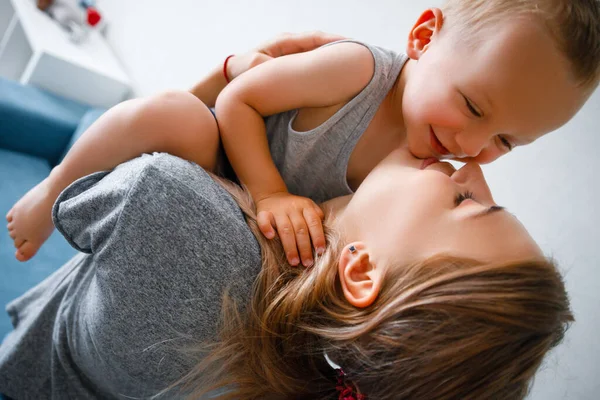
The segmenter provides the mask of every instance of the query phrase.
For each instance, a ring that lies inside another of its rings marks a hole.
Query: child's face
[[[516,147],[531,143],[543,135],[560,127],[573,117],[589,96],[589,91],[578,88],[570,74],[569,64],[540,24],[522,19],[496,23],[492,28],[477,35],[443,30],[441,10],[433,10],[423,15],[411,33],[409,40],[408,54],[412,59],[406,66],[405,84],[402,100],[403,116],[407,131],[407,139],[410,150],[416,157],[465,158],[481,163],[491,162]]]

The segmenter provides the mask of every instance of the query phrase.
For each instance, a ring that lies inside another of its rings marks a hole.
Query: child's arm
[[[207,169],[213,169],[216,159],[219,139],[214,119],[203,104],[182,92],[171,92],[149,98],[132,100],[118,105],[110,110],[85,132],[75,144],[58,168],[53,172],[62,183],[61,190],[76,179],[96,171],[110,169],[121,163],[145,153],[157,151],[166,152],[197,163]],[[325,43],[340,39],[340,36],[317,32],[281,35],[257,48],[239,56],[233,57],[228,64],[227,74],[231,80],[249,69],[274,57],[313,49]],[[223,66],[219,65],[192,88],[190,92],[207,106],[214,106],[217,96],[227,84],[223,71]]]
[[[280,56],[305,52],[315,49],[327,43],[344,39],[342,36],[316,31],[292,34],[292,33],[282,34],[262,44],[255,49],[244,54],[233,56],[227,66],[227,76],[231,80],[252,68],[269,60]],[[223,66],[219,65],[195,85],[190,92],[200,99],[203,103],[210,107],[214,107],[219,94],[228,83],[224,76]]]
[[[258,219],[261,230],[266,237],[272,238],[276,229],[284,246],[288,260],[294,266],[301,258],[305,265],[312,263],[311,241],[317,252],[326,246],[321,223],[322,215],[316,204],[308,199],[289,194],[285,184],[274,164],[269,151],[263,117],[294,109],[304,108],[325,107],[344,104],[360,92],[368,83],[373,76],[374,62],[371,52],[365,47],[354,43],[342,43],[310,52],[281,57],[259,66],[242,75],[225,88],[217,100],[216,110],[221,139],[229,160],[241,182],[247,186],[257,205]]]

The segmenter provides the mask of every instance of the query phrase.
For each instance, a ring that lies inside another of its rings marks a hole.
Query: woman
[[[449,178],[452,166],[437,163],[429,165],[396,152],[377,168],[354,197],[338,199],[324,205],[329,211],[329,249],[309,271],[289,267],[276,244],[264,242],[257,233],[248,199],[233,186],[227,185],[230,194],[198,167],[170,156],[159,155],[133,160],[109,174],[99,172],[78,181],[63,192],[54,208],[54,222],[69,241],[88,256],[78,256],[44,282],[8,306],[16,329],[0,347],[0,392],[16,398],[83,398],[148,397],[159,393],[168,398],[187,393],[197,397],[210,388],[224,387],[232,398],[329,398],[333,395],[376,398],[521,398],[544,353],[558,341],[571,316],[561,279],[517,221],[494,205],[478,168],[471,164]],[[319,41],[310,36],[280,40],[238,59],[239,71],[228,70],[232,77],[272,56],[310,49]],[[220,67],[192,90],[205,104],[212,104],[225,83]],[[327,358],[341,366],[340,372],[329,366]],[[239,207],[249,218],[250,230]]]
[[[532,377],[547,352],[560,341],[571,315],[562,278],[514,216],[495,204],[478,165],[470,164],[455,172],[450,164],[415,159],[397,150],[372,171],[355,194],[324,203],[330,246],[309,270],[289,266],[277,244],[265,241],[257,230],[248,198],[232,185],[223,186],[196,165],[168,155],[146,156],[124,164],[110,173],[97,173],[77,181],[62,193],[53,210],[55,225],[75,247],[89,254],[78,256],[47,280],[7,307],[16,327],[0,348],[0,392],[15,398],[62,398],[201,397],[205,392],[220,388],[222,398],[253,399],[275,398],[464,399],[524,398]]]

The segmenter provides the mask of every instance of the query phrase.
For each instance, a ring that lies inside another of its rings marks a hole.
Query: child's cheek
[[[465,114],[460,101],[454,93],[440,91],[437,95],[429,97],[422,105],[422,112],[432,125],[450,126],[461,125],[463,124],[465,118]]]

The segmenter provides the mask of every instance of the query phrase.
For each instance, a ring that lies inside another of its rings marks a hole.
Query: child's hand
[[[262,233],[269,239],[275,238],[275,229],[279,236],[289,263],[294,266],[298,265],[301,259],[303,265],[307,267],[312,266],[313,260],[311,241],[317,253],[322,253],[325,248],[325,238],[322,225],[323,212],[318,205],[308,198],[296,196],[282,191],[269,196],[257,201],[257,222]]]

